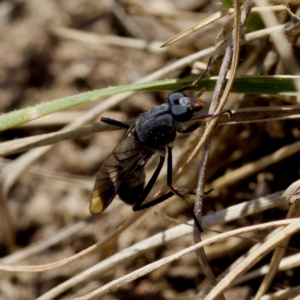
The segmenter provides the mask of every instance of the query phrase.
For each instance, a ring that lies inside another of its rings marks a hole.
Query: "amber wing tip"
[[[97,214],[101,213],[104,210],[103,203],[100,198],[101,197],[93,197],[91,200],[90,206],[89,209],[91,214]]]

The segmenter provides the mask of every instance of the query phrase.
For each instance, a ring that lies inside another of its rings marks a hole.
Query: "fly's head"
[[[195,101],[194,99],[190,98],[182,92],[178,91],[177,91],[170,93],[167,98],[167,102],[170,108],[171,113],[175,121],[180,122],[184,122],[189,121],[192,117],[194,112],[199,110],[203,108],[203,105],[196,102]]]

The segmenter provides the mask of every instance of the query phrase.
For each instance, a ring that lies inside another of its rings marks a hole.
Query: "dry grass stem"
[[[249,269],[256,263],[260,260],[267,254],[277,245],[287,238],[294,234],[300,230],[300,225],[298,219],[294,219],[291,223],[279,232],[278,234],[267,241],[255,251],[246,258],[245,260],[223,279],[221,281],[209,294],[204,300],[212,300],[229,288],[238,277]]]
[[[285,146],[271,154],[264,157],[254,162],[245,165],[238,169],[234,170],[227,174],[217,179],[211,183],[212,186],[216,188],[216,187],[220,188],[232,184],[232,183],[247,177],[257,172],[286,158],[296,153],[300,150],[300,142],[296,142],[291,145]]]
[[[203,28],[209,25],[223,17],[236,12],[236,10],[232,8],[228,9],[224,9],[200,21],[196,24],[181,32],[170,39],[161,46],[161,47],[165,47],[170,45]],[[277,6],[255,7],[252,10],[252,12],[271,11],[279,11],[286,10],[286,7],[283,5],[279,5]]]
[[[274,227],[285,225],[287,226],[285,232],[292,234],[300,229],[300,225],[299,225],[297,220],[287,220],[283,221],[278,221],[272,222],[265,224],[255,225],[231,231],[226,233],[220,234],[216,236],[189,247],[175,254],[163,259],[159,260],[122,277],[122,278],[115,280],[104,286],[100,288],[95,290],[87,295],[77,298],[79,300],[95,299],[95,298],[105,294],[129,282],[147,274],[160,267],[173,261],[178,259],[187,254],[194,251],[200,247],[216,242],[229,237],[243,234],[248,232],[252,232],[258,230],[263,230],[268,229]],[[223,280],[208,296],[206,300],[210,299],[212,300],[221,294],[220,288],[222,288]],[[267,249],[263,251],[271,251],[267,247]],[[279,243],[277,237],[275,242]],[[44,300],[46,299],[40,298],[37,300]]]
[[[50,27],[50,32],[55,35],[62,38],[71,39],[75,41],[80,42],[87,45],[91,45],[95,47],[98,47],[102,45],[109,45],[130,48],[145,51],[145,50],[150,52],[157,53],[165,52],[167,50],[158,48],[162,42],[158,41],[148,42],[145,40],[127,38],[115,36],[95,34],[90,33],[72,29],[55,26],[56,27]]]

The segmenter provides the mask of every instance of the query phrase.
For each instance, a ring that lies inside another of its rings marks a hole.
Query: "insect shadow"
[[[164,104],[157,106],[142,114],[130,125],[124,123],[113,119],[102,117],[101,121],[107,124],[128,130],[124,136],[111,153],[102,164],[95,183],[90,204],[90,212],[93,214],[98,214],[104,211],[110,204],[117,194],[122,201],[132,206],[134,211],[138,211],[151,207],[164,201],[175,194],[183,198],[179,191],[172,186],[172,143],[175,139],[177,133],[190,133],[199,127],[199,122],[194,123],[184,129],[183,124],[187,121],[210,117],[214,118],[226,113],[230,116],[230,111],[224,111],[219,114],[193,117],[194,112],[200,111],[204,105],[187,96],[184,91],[193,88],[205,76],[209,69],[209,67],[191,84],[177,90],[169,94]],[[144,202],[154,185],[159,175],[165,161],[167,151],[167,181],[170,191],[164,195],[146,203]],[[157,167],[146,186],[145,185],[145,165],[154,153],[159,153],[160,159]],[[200,226],[192,212],[197,227],[201,230]]]

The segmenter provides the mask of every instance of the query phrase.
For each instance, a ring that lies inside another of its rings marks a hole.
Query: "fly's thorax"
[[[136,122],[135,126],[135,130],[136,138],[146,146],[150,148],[157,149],[163,148],[167,145],[175,140],[176,136],[176,129],[174,126],[174,121],[171,113],[167,104],[164,104],[154,108],[147,112],[140,115]]]

